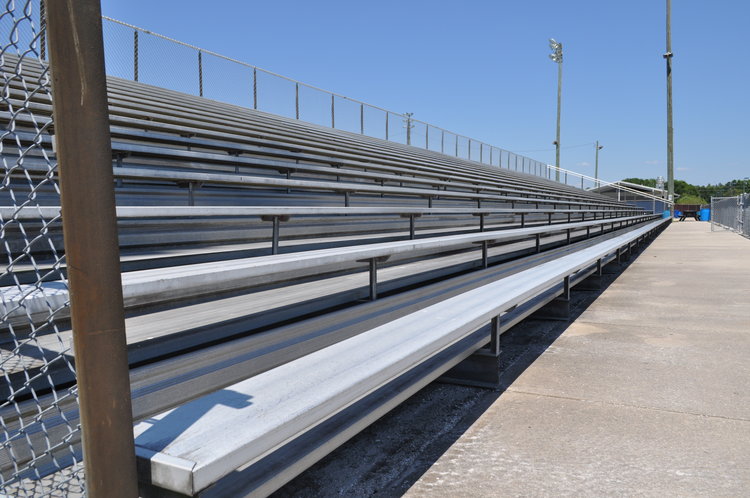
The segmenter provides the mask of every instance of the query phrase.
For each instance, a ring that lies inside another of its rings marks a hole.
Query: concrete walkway
[[[535,360],[411,488],[406,496],[557,496],[561,495],[750,496],[750,240],[729,232],[711,232],[708,222],[673,223],[539,358]]]

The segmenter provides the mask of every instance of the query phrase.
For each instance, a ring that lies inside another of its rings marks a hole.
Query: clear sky
[[[600,177],[607,179],[666,176],[665,6],[665,0],[560,0],[492,1],[390,0],[366,1],[321,0],[227,1],[157,0],[102,0],[103,14],[273,71],[310,84],[398,112],[413,112],[415,118],[554,165],[557,67],[548,57],[548,37],[555,37],[564,47],[561,166],[593,176],[594,140],[605,146],[600,155]],[[750,176],[750,125],[750,64],[746,59],[750,21],[749,0],[674,0],[672,5],[675,153],[675,178],[698,184],[715,183]]]

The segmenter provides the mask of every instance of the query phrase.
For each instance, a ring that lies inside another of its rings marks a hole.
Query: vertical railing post
[[[445,131],[446,130],[441,130],[441,153],[444,153]]]
[[[258,109],[258,104],[257,83],[257,68],[253,66],[253,109]]]
[[[199,49],[198,54],[198,66],[199,88],[199,96],[203,97],[203,78],[202,57],[202,53]]]
[[[138,30],[134,30],[133,34],[134,34],[134,66],[133,78],[135,82],[139,81],[139,34]]]
[[[74,2],[50,1],[47,6],[47,21],[51,67],[56,153],[59,169],[64,240],[70,298],[76,374],[77,379],[87,494],[91,498],[138,497],[133,434],[133,425],[117,229],[102,31],[100,0],[78,0]]]
[[[300,118],[300,112],[299,91],[299,84],[297,81],[295,84],[295,115],[297,120],[301,119]]]
[[[45,0],[40,0],[39,17],[39,21],[40,43],[40,58],[45,61],[46,57],[46,15]]]
[[[363,136],[364,134],[364,104],[360,104],[360,132]]]
[[[386,111],[385,120],[385,140],[389,140],[389,112]]]
[[[331,96],[331,127],[335,129],[335,97],[332,93]]]

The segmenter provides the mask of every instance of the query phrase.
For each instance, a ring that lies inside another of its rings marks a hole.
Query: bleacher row
[[[191,495],[269,494],[430,381],[441,376],[491,386],[497,373],[498,335],[526,317],[568,297],[572,287],[596,280],[604,265],[617,261],[665,225],[657,216],[604,197],[535,176],[115,78],[108,78],[113,161],[115,184],[139,475],[144,496],[172,492]],[[33,81],[44,74],[38,63],[4,54],[5,107],[1,109],[3,159],[19,164],[5,175],[15,197],[0,189],[0,211],[6,248],[14,255],[0,277],[2,327],[0,349],[20,351],[8,330],[23,334],[30,316],[40,321],[33,333],[35,346],[15,369],[6,367],[4,392],[16,401],[0,414],[9,430],[27,431],[12,455],[0,455],[0,471],[8,477],[30,456],[26,441],[43,446],[45,438],[77,420],[76,405],[39,415],[37,403],[52,403],[48,381],[65,387],[74,381],[73,373],[46,360],[69,352],[71,330],[65,311],[67,288],[57,277],[53,249],[63,250],[57,195],[52,184],[33,190],[36,205],[19,202],[19,193],[29,190],[27,176],[44,176],[55,150],[49,95],[28,93],[20,75]],[[56,316],[59,337],[44,320],[50,309],[63,308]],[[53,245],[25,235],[45,226]],[[47,435],[26,427],[33,417],[42,417]],[[58,462],[70,456],[49,452]]]

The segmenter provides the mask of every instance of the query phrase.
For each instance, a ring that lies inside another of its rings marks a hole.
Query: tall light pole
[[[563,56],[562,44],[551,38],[549,41],[549,46],[553,53],[549,54],[550,59],[557,63],[558,67],[558,81],[557,104],[557,114],[556,137],[554,144],[556,147],[556,181],[560,181],[560,129],[561,107],[562,68]]]
[[[673,54],[671,48],[671,0],[666,0],[666,52],[663,57],[666,61],[667,85],[667,158],[668,196],[668,201],[674,202],[674,174],[673,169],[674,165],[673,144],[672,96],[672,60]],[[671,215],[674,216],[674,204],[670,204],[670,209]]]
[[[595,176],[596,186],[598,189],[599,185],[598,176],[598,172],[599,166],[598,168],[599,160],[599,151],[604,147],[599,145],[599,141],[597,139],[595,146]]]

